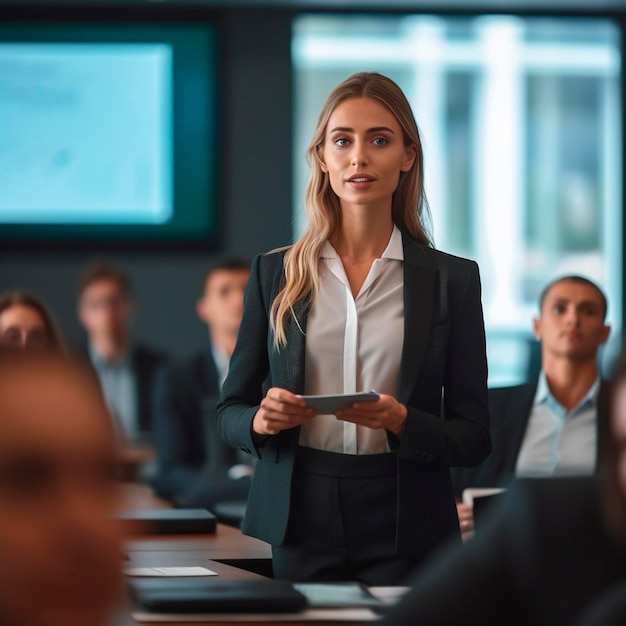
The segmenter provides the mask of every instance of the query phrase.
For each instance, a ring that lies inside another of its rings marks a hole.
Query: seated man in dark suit
[[[133,340],[130,325],[133,306],[130,279],[120,269],[106,262],[96,261],[85,268],[80,277],[78,285],[78,316],[87,334],[88,343],[86,347],[87,357],[99,379],[107,405],[115,423],[119,435],[130,441],[140,439],[152,431],[151,399],[153,394],[156,372],[168,359],[164,352]]]
[[[451,473],[458,498],[466,488],[506,487],[514,477],[547,477],[563,475],[588,475],[594,472],[596,459],[597,397],[601,385],[598,366],[598,349],[608,338],[610,329],[605,323],[607,308],[606,298],[600,288],[588,279],[577,276],[566,276],[549,283],[540,296],[540,314],[534,321],[534,335],[541,343],[542,368],[537,380],[520,386],[489,389],[489,407],[491,419],[492,453],[485,462],[474,468],[454,468]],[[471,505],[459,503],[458,510],[462,533],[473,530],[473,513]]]
[[[158,470],[155,488],[159,495],[182,507],[211,507],[215,502],[229,500],[246,500],[252,471],[248,461],[242,462],[234,449],[222,442],[215,430],[215,408],[222,383],[227,375],[230,357],[234,348],[243,310],[243,297],[249,274],[249,264],[239,259],[227,259],[215,262],[204,275],[201,295],[196,305],[197,316],[208,325],[209,341],[202,351],[160,371],[155,398],[155,440]]]

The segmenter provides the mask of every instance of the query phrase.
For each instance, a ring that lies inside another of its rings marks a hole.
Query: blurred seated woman
[[[66,342],[58,324],[42,300],[29,291],[16,290],[0,293],[0,343],[19,348],[40,350],[54,352],[63,354],[67,352]]]

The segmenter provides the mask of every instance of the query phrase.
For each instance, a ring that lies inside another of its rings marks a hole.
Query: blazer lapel
[[[404,256],[404,337],[398,391],[398,400],[402,402],[408,402],[415,385],[419,371],[423,363],[430,334],[435,304],[436,272],[434,268],[427,267],[419,260],[423,258],[420,249],[420,244],[414,242],[403,235]]]
[[[286,378],[287,383],[286,388],[296,393],[304,393],[305,341],[305,337],[307,317],[309,306],[309,298],[299,302],[295,305],[294,310],[297,322],[290,318],[287,333],[287,346],[281,350],[284,359]]]
[[[435,304],[436,278],[436,269],[426,266],[421,250],[421,245],[403,236],[404,258],[404,336],[398,392],[398,399],[403,402],[407,402],[411,395],[424,358],[430,334]],[[306,324],[310,301],[307,299],[296,304],[295,309],[297,324],[291,318],[287,331],[287,347],[281,350],[285,371],[287,388],[297,393],[302,393],[304,388],[305,340]]]

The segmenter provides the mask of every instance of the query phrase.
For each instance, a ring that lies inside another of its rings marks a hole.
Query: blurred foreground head
[[[606,518],[613,534],[626,550],[626,351],[615,367],[605,393],[599,398],[599,447],[598,451],[600,488],[602,492]]]
[[[92,376],[65,359],[48,354],[8,351],[0,351],[0,623],[6,626],[99,626],[105,622],[112,602],[118,595],[121,575],[121,554],[119,529],[111,517],[115,502],[114,464],[115,460],[114,437],[109,419]]]

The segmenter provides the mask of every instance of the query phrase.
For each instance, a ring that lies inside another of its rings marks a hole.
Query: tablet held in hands
[[[380,396],[376,391],[372,390],[367,392],[362,392],[351,394],[319,395],[297,395],[305,401],[307,405],[315,409],[321,415],[332,414],[337,410],[355,403],[360,402],[377,401]]]

